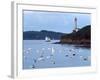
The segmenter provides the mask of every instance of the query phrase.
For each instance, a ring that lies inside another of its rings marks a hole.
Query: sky
[[[75,24],[74,26],[75,23],[74,22],[75,16],[77,19],[77,27],[80,28],[85,27],[83,26],[90,25],[91,23],[91,14],[81,13],[71,13],[65,12],[67,13],[61,12],[55,12],[39,11],[31,11],[25,10],[27,11],[23,11],[23,27],[24,31],[39,31],[44,30],[53,31],[65,33],[71,33],[74,28]]]

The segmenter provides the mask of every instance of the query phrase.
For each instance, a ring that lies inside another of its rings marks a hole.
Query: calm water
[[[28,69],[43,68],[49,68],[64,67],[74,67],[89,66],[91,65],[91,49],[89,48],[75,47],[75,45],[71,45],[65,44],[64,45],[60,44],[53,44],[54,42],[58,42],[58,40],[53,40],[50,42],[45,42],[45,40],[24,40],[23,47],[24,48],[23,51],[23,69]]]

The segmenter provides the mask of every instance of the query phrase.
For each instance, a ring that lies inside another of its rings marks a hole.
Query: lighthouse
[[[77,28],[77,20],[76,16],[74,20],[75,28],[76,30]]]
[[[75,16],[74,21],[74,27],[73,32],[75,32],[79,31],[79,28],[77,26],[77,18]]]

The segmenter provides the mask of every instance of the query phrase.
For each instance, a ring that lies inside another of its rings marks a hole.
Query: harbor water
[[[77,47],[76,45],[64,44],[54,44],[55,42],[59,42],[59,40],[52,40],[49,42],[44,41],[46,40],[23,40],[23,69],[34,69],[49,68],[67,67],[77,67],[90,66],[91,64],[91,50],[90,48],[82,47]]]

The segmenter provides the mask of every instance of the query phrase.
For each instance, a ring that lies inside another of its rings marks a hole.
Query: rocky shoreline
[[[72,32],[72,33],[61,36],[60,42],[56,42],[53,44],[73,44],[77,46],[85,47],[89,47],[90,49],[91,45],[91,27],[92,26],[88,25],[84,27],[77,32]]]
[[[82,47],[87,48],[91,48],[91,44],[83,43],[85,44],[79,43],[75,43],[77,42],[73,43],[75,42],[56,42],[52,44],[60,44],[64,45],[65,44],[74,45],[76,47]]]

